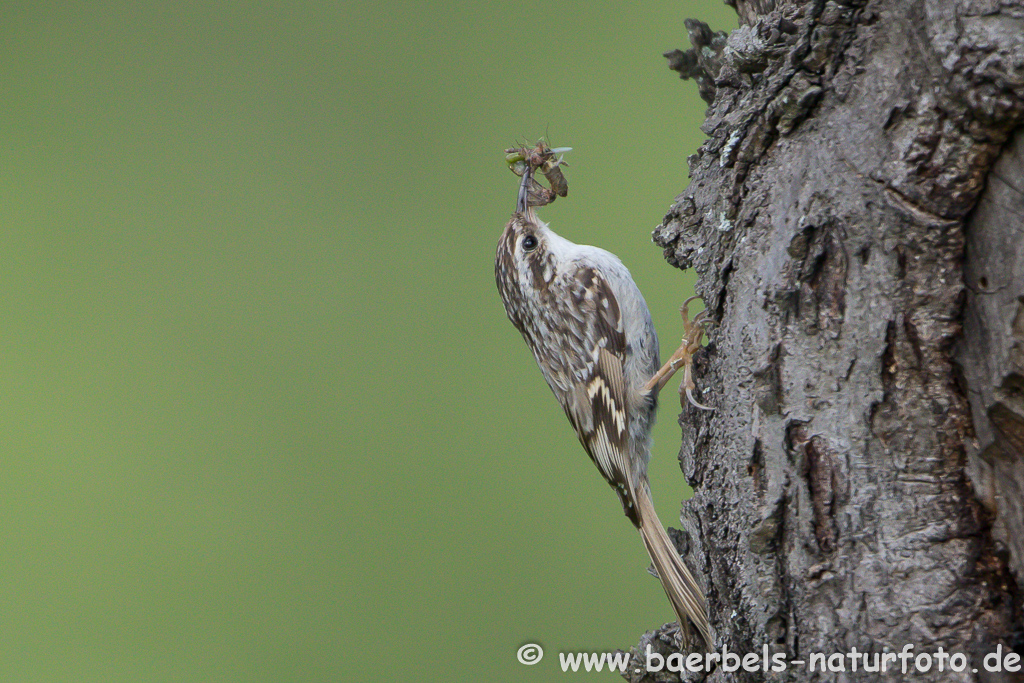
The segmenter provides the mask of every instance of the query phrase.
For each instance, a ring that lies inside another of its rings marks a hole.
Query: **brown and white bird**
[[[693,404],[705,410],[693,399],[692,354],[701,346],[701,317],[690,322],[683,307],[685,334],[681,348],[659,369],[659,344],[648,306],[626,267],[610,251],[565,240],[539,221],[529,201],[533,167],[524,172],[517,208],[498,242],[495,264],[496,283],[508,317],[521,334],[589,456],[620,499],[625,515],[636,526],[679,621],[685,642],[689,640],[689,621],[697,628],[709,649],[713,644],[703,591],[673,546],[653,507],[647,473],[658,393],[678,368],[685,368],[683,388]]]

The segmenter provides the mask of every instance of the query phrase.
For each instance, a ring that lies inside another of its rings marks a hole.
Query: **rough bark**
[[[692,180],[653,235],[672,265],[698,271],[698,290],[717,324],[698,360],[696,379],[711,415],[683,406],[681,467],[696,492],[681,513],[687,560],[705,579],[718,650],[786,653],[788,660],[807,659],[811,653],[896,652],[913,643],[914,653],[959,652],[970,657],[967,670],[905,674],[852,672],[816,674],[792,665],[783,673],[714,670],[709,680],[1016,680],[981,670],[983,656],[1002,644],[1005,654],[1020,646],[1024,547],[1024,134],[1017,130],[1024,122],[1024,6],[1016,0],[860,0],[800,2],[733,0],[743,26],[727,35],[688,19],[692,49],[667,55],[680,76],[694,79],[710,106],[703,129],[709,138],[690,162]],[[665,655],[673,651],[671,632],[651,632],[641,642],[627,678],[634,681],[701,680],[705,675],[643,673],[646,645]]]

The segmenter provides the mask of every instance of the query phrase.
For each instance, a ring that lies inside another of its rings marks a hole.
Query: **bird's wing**
[[[630,462],[630,419],[624,374],[627,346],[620,306],[609,283],[592,267],[580,264],[569,283],[570,321],[571,333],[575,338],[568,342],[586,350],[586,355],[572,366],[575,390],[565,410],[583,446],[606,479],[621,498],[627,515],[636,522],[633,508],[634,474]]]

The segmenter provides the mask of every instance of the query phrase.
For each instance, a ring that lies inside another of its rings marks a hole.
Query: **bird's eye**
[[[522,247],[524,251],[529,252],[534,250],[538,245],[538,241],[535,236],[531,234],[527,234],[522,241]]]

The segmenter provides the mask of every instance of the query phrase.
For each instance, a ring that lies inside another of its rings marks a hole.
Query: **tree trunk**
[[[717,651],[786,653],[786,672],[715,669],[713,673],[644,672],[647,647],[664,656],[674,651],[670,632],[647,633],[636,650],[628,680],[907,680],[932,681],[1021,680],[1010,673],[987,673],[982,660],[1001,645],[1002,659],[1022,646],[1020,586],[1024,584],[1024,128],[1024,67],[1024,6],[1017,0],[907,0],[786,2],[733,0],[743,25],[728,36],[687,20],[693,49],[668,55],[673,68],[695,81],[710,105],[703,129],[710,138],[690,160],[691,182],[653,235],[671,265],[698,270],[698,289],[716,323],[695,367],[701,401],[716,407],[714,414],[683,407],[681,465],[696,494],[682,506],[685,557],[706,583]],[[869,675],[846,653],[898,653],[913,645],[906,675],[900,659]],[[826,674],[811,654],[825,654]]]

